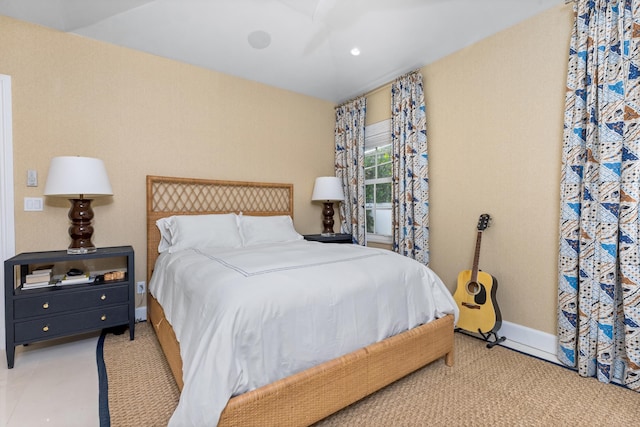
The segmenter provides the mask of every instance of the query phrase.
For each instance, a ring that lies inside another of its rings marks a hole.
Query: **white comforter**
[[[215,426],[230,397],[254,389],[450,313],[457,315],[457,306],[441,280],[428,268],[412,260],[389,251],[350,245],[299,241],[238,249],[192,249],[159,255],[149,289],[163,307],[180,343],[184,385],[178,406],[170,421],[170,426]]]

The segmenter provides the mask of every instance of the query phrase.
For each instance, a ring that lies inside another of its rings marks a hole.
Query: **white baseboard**
[[[140,321],[146,321],[147,319],[147,307],[145,306],[143,307],[137,307],[135,310],[135,320],[139,322]]]
[[[557,337],[551,334],[506,321],[503,321],[501,328],[498,332],[500,336],[504,336],[508,339],[501,345],[556,363],[561,364],[556,355],[557,345]]]

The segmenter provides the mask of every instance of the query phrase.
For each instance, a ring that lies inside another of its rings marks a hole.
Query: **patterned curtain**
[[[352,234],[355,244],[366,245],[365,200],[364,169],[364,137],[366,106],[366,98],[362,96],[336,108],[335,141],[335,164],[336,176],[342,179],[345,201],[340,206],[341,232]]]
[[[392,84],[392,130],[393,158],[392,194],[393,202],[392,217],[393,229],[393,250],[427,265],[429,261],[429,207],[428,164],[425,108],[422,75],[416,71],[399,78]]]
[[[559,258],[558,357],[564,363],[577,369],[581,376],[596,376],[601,382],[608,382],[614,378],[621,380],[630,388],[640,392],[640,262],[638,201],[640,197],[640,62],[638,57],[640,34],[639,0],[578,0],[574,6],[576,18],[571,41],[568,71],[561,185],[561,213]]]

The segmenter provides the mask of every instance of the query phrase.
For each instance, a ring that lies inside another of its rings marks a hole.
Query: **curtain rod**
[[[393,83],[397,81],[398,79],[415,72],[422,74],[421,68],[417,68],[413,70],[405,73],[384,84],[364,93],[364,96],[366,96],[374,94],[384,89],[389,89],[392,87]]]

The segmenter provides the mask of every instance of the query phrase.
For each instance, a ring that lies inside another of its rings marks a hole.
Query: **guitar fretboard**
[[[481,245],[482,231],[479,230],[477,233],[476,245],[475,250],[473,265],[472,269],[471,280],[472,283],[477,283],[478,270],[480,251]]]

